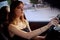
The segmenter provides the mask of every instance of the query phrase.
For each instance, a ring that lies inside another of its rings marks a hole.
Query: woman
[[[52,22],[49,23],[45,26],[41,28],[37,29],[33,31],[32,32],[29,26],[29,24],[24,15],[23,10],[23,5],[24,7],[23,2],[19,1],[15,1],[11,3],[13,4],[10,5],[10,7],[9,20],[9,24],[8,28],[11,39],[12,40],[29,40],[35,37],[36,37],[45,31],[49,28],[50,28],[51,25],[54,25],[50,23]],[[58,22],[57,20],[53,20],[55,21],[52,20],[54,24],[56,25]],[[44,29],[44,30],[43,31],[43,29]]]

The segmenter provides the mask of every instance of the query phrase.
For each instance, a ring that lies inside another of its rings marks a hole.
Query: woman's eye
[[[21,9],[22,12],[24,10],[20,7],[16,7],[19,9]]]

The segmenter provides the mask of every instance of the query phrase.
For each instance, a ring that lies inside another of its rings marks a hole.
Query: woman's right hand
[[[51,25],[58,25],[59,21],[59,19],[58,18],[54,18],[50,21]]]

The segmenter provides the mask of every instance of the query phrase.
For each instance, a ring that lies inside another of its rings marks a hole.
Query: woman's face
[[[23,15],[23,9],[24,5],[22,4],[21,4],[20,5],[16,7],[14,11],[17,17],[19,17]]]

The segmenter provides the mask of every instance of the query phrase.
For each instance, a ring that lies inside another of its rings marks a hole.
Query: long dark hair
[[[21,1],[13,1],[10,6],[10,10],[9,17],[9,22],[10,24],[13,20],[14,22],[14,20],[16,16],[14,12],[15,8],[21,4],[23,4],[23,2]],[[24,14],[24,17],[26,20],[25,16]]]

